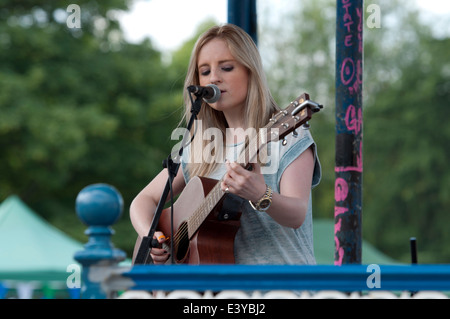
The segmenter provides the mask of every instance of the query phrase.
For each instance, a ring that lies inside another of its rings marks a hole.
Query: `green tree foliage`
[[[391,252],[404,261],[409,261],[408,238],[414,236],[418,239],[419,262],[439,263],[450,261],[450,235],[447,225],[449,220],[448,209],[450,202],[450,172],[447,161],[450,156],[450,129],[444,122],[450,118],[448,104],[450,100],[450,64],[448,60],[448,54],[450,47],[450,37],[436,38],[431,29],[419,21],[418,11],[397,7],[392,7],[392,13],[403,19],[392,26],[399,30],[395,33],[387,34],[388,30],[380,30],[386,43],[375,42],[378,30],[368,31],[369,49],[366,65],[374,61],[365,78],[369,83],[366,111],[364,115],[365,135],[364,229],[368,239],[383,250]]]
[[[377,1],[381,14],[381,28],[369,28],[364,25],[364,162],[363,185],[363,236],[388,254],[405,262],[409,262],[409,238],[413,236],[418,240],[419,262],[450,262],[450,234],[447,226],[450,218],[448,214],[450,186],[450,171],[446,162],[449,157],[450,130],[445,121],[449,118],[448,102],[450,98],[450,66],[448,59],[450,40],[447,36],[436,37],[429,26],[424,24],[419,18],[419,11],[411,4],[406,6],[397,1]],[[268,71],[273,91],[278,93],[278,100],[300,91],[310,92],[312,98],[324,104],[326,109],[311,120],[312,131],[317,142],[324,175],[321,185],[314,192],[314,216],[333,218],[335,139],[334,128],[335,0],[303,1],[284,17],[280,26],[263,28],[263,36],[267,38],[270,53]],[[364,2],[366,8],[371,2]]]
[[[81,11],[81,29],[70,29],[66,24],[67,1],[8,2],[0,11],[0,138],[0,199],[16,193],[35,209],[74,237],[84,240],[83,227],[74,214],[75,198],[79,191],[89,184],[101,182],[112,184],[120,190],[125,200],[124,217],[116,228],[118,246],[130,246],[135,236],[128,218],[128,206],[133,198],[161,168],[162,161],[169,153],[174,143],[170,139],[170,133],[180,120],[182,102],[183,68],[174,69],[161,63],[161,53],[153,48],[150,39],[138,44],[125,43],[114,13],[115,9],[126,9],[125,1],[78,1]]]

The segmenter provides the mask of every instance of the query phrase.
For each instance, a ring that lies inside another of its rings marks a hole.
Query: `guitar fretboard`
[[[220,183],[219,181],[211,190],[203,201],[201,205],[197,208],[196,212],[189,217],[187,221],[188,229],[188,235],[189,239],[192,237],[202,224],[203,222],[212,210],[217,204],[223,196],[224,196],[225,192],[221,190]]]

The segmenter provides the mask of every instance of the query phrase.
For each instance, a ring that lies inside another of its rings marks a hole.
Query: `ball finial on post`
[[[124,252],[115,248],[110,239],[111,236],[114,232],[111,227],[121,216],[123,209],[123,199],[120,193],[112,186],[105,184],[94,184],[86,187],[81,190],[76,199],[76,211],[78,216],[88,227],[85,233],[89,236],[88,243],[85,244],[85,249],[76,253],[74,257],[83,267],[82,278],[83,285],[81,292],[82,298],[106,298],[107,296],[101,287],[101,283],[104,278],[109,275],[112,269],[117,266],[119,262],[124,260],[126,256]]]

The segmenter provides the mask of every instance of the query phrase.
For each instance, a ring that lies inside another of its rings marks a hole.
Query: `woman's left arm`
[[[265,213],[269,214],[275,221],[284,226],[295,228],[300,227],[304,222],[307,211],[310,196],[314,166],[314,153],[310,147],[291,163],[284,171],[280,181],[280,193],[273,192],[271,205]],[[227,163],[227,172],[224,177],[221,187],[224,191],[228,186],[229,191],[243,198],[250,200],[255,203],[265,194],[266,190],[265,182],[259,165],[255,163],[252,171],[245,170],[242,166],[236,163]]]

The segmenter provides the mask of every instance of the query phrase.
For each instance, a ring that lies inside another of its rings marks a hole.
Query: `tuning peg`
[[[305,129],[309,129],[310,127],[310,126],[309,122],[307,122],[301,126],[303,127],[301,128]]]
[[[293,132],[294,133],[292,133],[294,138],[297,138],[298,137],[298,133],[295,129]]]
[[[283,137],[282,144],[284,146],[288,145],[287,144],[287,140],[284,138]]]

